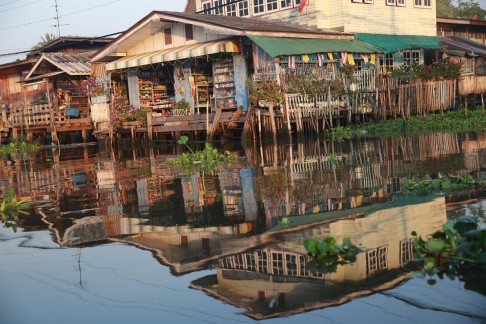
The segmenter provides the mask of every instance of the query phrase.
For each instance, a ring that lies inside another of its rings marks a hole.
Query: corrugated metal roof
[[[70,75],[91,75],[91,70],[90,59],[94,52],[90,50],[89,52],[67,53],[43,53],[29,72],[24,80],[28,81],[33,80],[33,78],[39,79],[51,73],[60,72]],[[39,73],[41,67],[43,67],[42,72]],[[46,74],[45,67],[49,70]],[[47,62],[51,64],[51,65],[45,63]]]
[[[439,38],[440,44],[450,50],[458,50],[467,52],[470,55],[479,55],[486,56],[486,46],[479,43],[460,36],[448,36]]]
[[[45,53],[41,56],[40,60],[44,59],[48,61],[56,66],[63,71],[71,75],[90,75],[90,61],[91,55],[95,52],[91,51],[90,52],[74,53]]]
[[[27,82],[41,80],[45,78],[48,78],[57,75],[65,73],[62,71],[57,71],[55,72],[49,73],[41,75],[37,75],[32,77],[30,77],[27,79],[23,80],[23,82]]]
[[[125,57],[110,63],[106,65],[107,70],[111,70],[127,68],[160,63],[165,62],[209,55],[219,53],[233,53],[240,52],[239,44],[237,40],[233,39],[234,40],[223,40],[194,44],[188,45],[167,49]]]
[[[256,36],[250,36],[248,37],[271,56],[276,57],[283,55],[290,55],[309,54],[333,52],[364,53],[381,53],[381,50],[358,40],[340,40],[312,39],[290,38],[264,37]]]
[[[358,39],[381,49],[387,53],[392,53],[404,50],[417,49],[421,48],[428,49],[439,49],[443,47],[438,43],[438,38],[434,36],[403,35],[374,34],[362,33],[356,33],[357,40]]]
[[[268,32],[309,34],[334,35],[350,35],[352,34],[335,31],[313,28],[301,26],[287,22],[272,21],[267,19],[249,18],[220,15],[210,15],[185,12],[175,12],[163,11],[158,13],[166,17],[172,17],[180,19],[188,19],[194,22],[200,22],[222,27],[237,30],[248,32]]]

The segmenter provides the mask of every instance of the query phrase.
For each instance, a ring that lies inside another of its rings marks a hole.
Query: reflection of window
[[[388,268],[387,261],[387,246],[383,246],[378,248],[369,250],[367,252],[367,256],[368,274],[372,274],[378,271],[379,270],[383,270]]]
[[[247,253],[246,256],[246,260],[247,268],[245,268],[249,271],[256,271],[256,258],[254,253],[253,252],[251,253]]]
[[[261,273],[268,273],[268,267],[267,252],[265,251],[260,251],[257,253],[258,257],[258,271]]]
[[[243,254],[238,254],[234,256],[234,268],[240,270],[245,270],[245,266],[244,259],[245,255]]]
[[[400,242],[400,263],[403,264],[411,260],[415,259],[413,252],[415,248],[416,244],[415,239],[408,239],[410,240],[405,240]]]
[[[275,275],[282,275],[284,274],[283,263],[283,253],[277,252],[272,252],[272,273]]]
[[[171,45],[172,43],[172,33],[171,35],[172,29],[170,28],[164,28],[164,35],[165,45]]]
[[[285,263],[287,272],[286,274],[290,276],[297,276],[298,274],[298,272],[297,255],[293,254],[285,253]]]
[[[242,1],[238,3],[238,13],[240,17],[248,16],[249,14],[249,5],[248,0],[244,1]]]
[[[253,13],[256,14],[264,13],[265,9],[264,2],[264,0],[254,0],[253,3]]]

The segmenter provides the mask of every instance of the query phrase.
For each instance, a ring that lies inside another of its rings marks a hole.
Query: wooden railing
[[[51,114],[52,104],[40,104],[27,106],[22,114],[21,108],[18,108],[13,111],[11,111],[7,118],[10,125],[14,127],[28,127],[49,126],[51,121]]]

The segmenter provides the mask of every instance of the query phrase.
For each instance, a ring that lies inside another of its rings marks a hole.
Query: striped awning
[[[106,66],[108,71],[147,65],[186,59],[191,58],[220,53],[235,53],[240,52],[239,43],[238,39],[232,40],[225,40],[194,44],[141,54],[125,57],[116,61],[107,64]]]

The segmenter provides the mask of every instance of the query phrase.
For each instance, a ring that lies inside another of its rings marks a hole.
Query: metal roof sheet
[[[290,55],[309,54],[335,52],[362,53],[381,53],[381,50],[358,40],[312,39],[290,38],[271,37],[251,36],[247,36],[272,57],[277,57],[283,55]]]
[[[479,55],[486,56],[486,46],[482,44],[468,39],[463,37],[457,36],[445,36],[447,37],[442,37],[438,40],[443,46],[450,50],[455,50],[464,51],[471,55]]]

